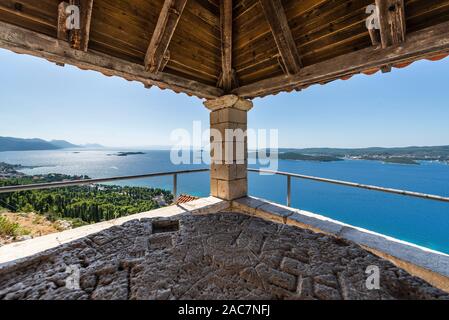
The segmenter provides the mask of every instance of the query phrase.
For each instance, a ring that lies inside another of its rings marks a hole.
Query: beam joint
[[[280,0],[259,0],[264,12],[266,19],[270,26],[271,31],[274,38],[284,65],[287,74],[292,75],[298,73],[302,66],[301,58],[290,29],[284,9]]]
[[[167,52],[169,45],[185,7],[187,0],[165,0],[153,33],[145,58],[145,66],[146,70],[152,73],[157,73],[163,70],[166,64],[163,59],[167,57],[166,51]]]

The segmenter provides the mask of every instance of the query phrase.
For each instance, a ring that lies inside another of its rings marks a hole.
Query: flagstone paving
[[[222,213],[210,215],[184,215],[168,218],[145,219],[131,221],[34,256],[12,265],[6,265],[0,268],[0,299],[449,299],[447,294],[364,250],[355,244],[328,236],[235,213]],[[366,271],[369,266],[379,267],[379,289],[368,289],[366,283],[369,276]]]

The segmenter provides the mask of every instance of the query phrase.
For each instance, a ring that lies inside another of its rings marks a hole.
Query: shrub
[[[18,223],[12,222],[6,217],[4,216],[0,216],[0,235],[3,236],[10,236],[14,237],[22,235],[26,235],[30,234],[30,231],[26,229],[21,227]]]

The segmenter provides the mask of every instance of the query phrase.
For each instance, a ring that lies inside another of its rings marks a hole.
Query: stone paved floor
[[[253,299],[428,299],[439,298],[448,299],[448,295],[369,253],[354,244],[292,227],[280,225],[243,215],[231,213],[224,213],[216,215],[198,216],[186,215],[168,219],[176,222],[167,224],[167,219],[150,219],[130,222],[46,252],[16,265],[0,269],[0,299]],[[365,284],[366,278],[365,269],[371,265],[377,265],[380,269],[380,290],[367,290]],[[76,265],[80,271],[79,289],[76,288],[76,272],[71,274],[66,267]],[[177,221],[179,218],[179,231],[176,231]]]

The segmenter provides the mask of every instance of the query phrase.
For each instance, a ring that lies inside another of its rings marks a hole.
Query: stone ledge
[[[14,243],[0,247],[0,270],[5,266],[36,254],[59,246],[87,236],[113,227],[122,225],[130,221],[148,218],[169,217],[186,214],[195,214],[216,213],[225,210],[231,206],[229,202],[213,197],[199,199],[188,203],[170,206],[146,212],[136,214],[108,221],[98,223],[74,229],[48,235],[21,242]]]
[[[291,208],[264,200],[252,197],[248,197],[232,201],[231,208],[236,211],[276,222],[311,230],[315,232],[329,235],[354,242],[374,254],[389,261],[413,275],[418,276],[433,285],[449,293],[449,255],[387,236],[340,222],[320,215],[305,211]]]

